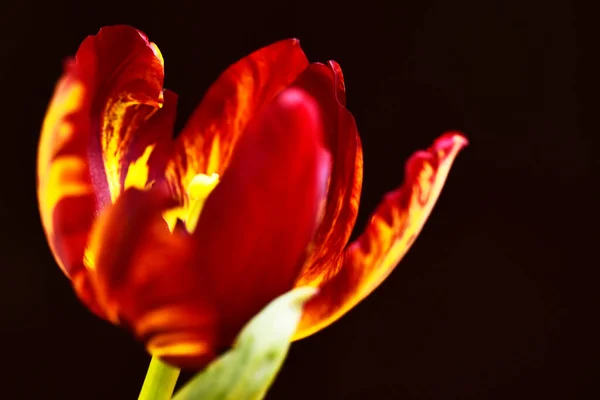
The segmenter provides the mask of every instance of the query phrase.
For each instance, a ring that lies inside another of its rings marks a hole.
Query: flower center
[[[215,173],[210,175],[200,174],[194,176],[187,189],[187,198],[184,205],[167,211],[163,213],[163,217],[167,223],[171,233],[174,229],[178,219],[181,220],[185,225],[188,232],[193,233],[196,227],[205,202],[209,195],[219,182],[219,175]]]

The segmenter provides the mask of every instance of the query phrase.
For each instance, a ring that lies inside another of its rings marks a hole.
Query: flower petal
[[[291,88],[281,93],[251,125],[241,138],[233,154],[231,163],[222,180],[207,199],[194,235],[202,261],[202,268],[208,275],[220,314],[227,316],[228,321],[223,321],[223,335],[230,341],[244,323],[274,298],[291,289],[305,258],[307,247],[313,236],[321,216],[330,164],[330,158],[322,143],[322,121],[317,103],[302,90]]]
[[[120,192],[126,177],[121,171],[129,171],[130,162],[140,158],[140,154],[149,156],[148,146],[158,147],[158,137],[148,125],[153,121],[165,125],[167,111],[174,115],[173,106],[145,121],[162,102],[162,59],[158,50],[142,33],[128,26],[113,26],[101,29],[97,35],[88,37],[81,45],[74,60],[69,61],[49,106],[42,130],[38,154],[38,196],[42,220],[51,248],[60,267],[71,280],[77,293],[92,310],[101,315],[84,266],[86,255],[85,249],[91,227],[97,215],[111,200],[110,188],[115,196]],[[138,159],[130,180],[138,182],[142,180],[144,167]],[[143,140],[133,141],[132,133],[143,123],[146,133]],[[163,135],[172,133],[167,129],[153,129]]]
[[[94,301],[83,263],[85,247],[97,210],[96,198],[90,176],[87,160],[90,126],[89,111],[91,104],[91,97],[85,74],[72,62],[68,62],[63,75],[57,85],[44,120],[38,149],[37,170],[37,193],[42,223],[51,249],[57,262],[65,274],[71,278],[82,300],[94,311],[100,313]]]
[[[325,281],[319,281],[320,291],[306,306],[295,339],[299,339],[310,335],[327,326],[342,316],[375,289],[389,274],[406,253],[418,235],[429,215],[439,195],[456,155],[467,143],[466,139],[459,133],[447,133],[436,140],[430,149],[416,153],[407,161],[404,184],[398,189],[387,194],[371,218],[365,232],[338,257],[328,264],[330,277]],[[300,279],[303,285],[310,283],[305,279]]]
[[[129,165],[136,160],[131,158],[140,152],[130,152],[131,147],[141,147],[135,144],[138,129],[163,103],[163,81],[164,75],[163,60],[159,50],[142,32],[125,25],[103,27],[96,36],[90,36],[83,41],[76,54],[76,64],[89,75],[90,94],[93,98],[91,111],[92,131],[89,147],[89,154],[92,177],[101,207],[111,204],[123,190]],[[172,131],[167,130],[163,133],[170,136]]]
[[[172,140],[176,115],[177,95],[166,88],[163,92],[164,104],[143,123],[133,137],[121,166],[122,167],[120,176],[121,187],[125,190],[131,187],[143,189],[155,182],[164,179],[165,169],[171,154],[173,144]]]
[[[308,64],[305,56],[300,47],[298,40],[292,39],[280,41],[256,51],[232,65],[222,74],[206,93],[201,103],[193,114],[176,142],[174,155],[167,172],[169,179],[180,187],[180,193],[184,193],[194,176],[201,173],[209,175],[215,173],[222,175],[230,159],[234,147],[239,137],[254,116],[258,115],[263,107],[270,103],[273,98],[293,82]]]
[[[357,216],[362,184],[362,174],[363,170],[362,149],[355,121],[352,115],[345,107],[345,95],[344,80],[341,69],[337,63],[331,61],[326,65],[318,63],[311,64],[299,77],[293,85],[305,90],[317,100],[322,111],[324,122],[326,144],[333,157],[326,206],[323,218],[313,242],[313,248],[305,264],[298,286],[309,284],[315,286],[321,281],[326,280],[331,271],[329,262],[337,257],[344,249],[351,235]]]
[[[161,181],[144,191],[134,188],[127,189],[117,200],[115,204],[106,208],[95,226],[90,240],[88,269],[99,303],[108,319],[114,323],[130,328],[137,338],[145,343],[149,352],[180,366],[192,366],[201,365],[214,357],[217,325],[210,289],[210,283],[202,273],[200,254],[195,251],[193,241],[185,229],[177,229],[171,234],[161,213],[177,204],[166,183]]]
[[[193,368],[201,367],[223,348],[229,345],[239,329],[268,302],[291,288],[302,263],[305,250],[316,228],[319,208],[324,198],[330,160],[321,143],[321,122],[317,107],[312,99],[295,88],[281,94],[257,119],[243,136],[232,158],[231,166],[206,201],[196,230],[191,237],[181,224],[171,234],[162,216],[163,212],[177,204],[165,182],[158,182],[145,192],[131,187],[103,212],[93,231],[90,241],[88,267],[99,304],[111,321],[130,327],[151,353],[174,365]]]

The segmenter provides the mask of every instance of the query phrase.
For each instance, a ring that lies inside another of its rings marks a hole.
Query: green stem
[[[156,357],[152,357],[138,400],[170,400],[178,378],[180,371],[178,368],[172,367],[162,362]]]

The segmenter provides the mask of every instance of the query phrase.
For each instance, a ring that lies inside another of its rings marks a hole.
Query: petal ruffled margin
[[[387,277],[409,249],[424,225],[441,191],[453,162],[458,153],[467,143],[465,137],[458,133],[451,132],[439,137],[428,150],[416,152],[407,162],[404,183],[400,188],[387,194],[371,218],[364,233],[354,242],[339,257],[328,264],[328,280],[318,282],[316,286],[320,287],[319,293],[305,305],[303,317],[295,336],[295,340],[308,336],[324,328],[341,317],[369,294]],[[303,285],[310,284],[310,280],[302,277],[298,280]]]

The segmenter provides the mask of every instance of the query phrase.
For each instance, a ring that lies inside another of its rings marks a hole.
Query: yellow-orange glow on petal
[[[199,267],[201,258],[191,236],[179,229],[169,232],[162,216],[163,211],[177,205],[165,182],[157,182],[146,190],[131,188],[119,196],[116,203],[101,213],[95,225],[88,244],[92,258],[93,268],[88,270],[97,300],[105,312],[106,319],[116,324],[126,324],[140,341],[144,341],[150,353],[161,354],[162,360],[181,366],[190,365],[215,356],[210,350],[216,342],[218,331],[215,303],[210,296],[210,281]],[[170,352],[180,350],[185,345],[192,353],[183,355]]]
[[[148,351],[152,356],[157,357],[166,362],[186,368],[189,363],[189,368],[197,368],[198,360],[204,360],[208,361],[216,357],[214,348],[209,345],[206,337],[198,337],[185,333],[162,334],[158,339],[152,339],[148,341],[146,346]]]
[[[207,344],[192,340],[186,342],[179,338],[176,340],[170,338],[169,343],[175,343],[177,344],[172,344],[166,347],[161,344],[156,344],[151,341],[148,344],[148,350],[153,356],[162,357],[167,355],[171,357],[180,357],[193,358],[207,353],[207,352],[212,350]]]
[[[301,276],[297,281],[296,286],[319,286],[319,293],[305,305],[304,313],[294,339],[299,339],[310,335],[329,325],[341,317],[369,294],[387,277],[409,249],[424,225],[438,198],[456,155],[467,144],[467,140],[459,133],[448,133],[437,139],[431,148],[426,151],[415,152],[406,165],[405,180],[402,186],[396,190],[387,194],[371,218],[364,233],[339,256],[330,260],[319,268],[320,275]]]
[[[89,132],[88,155],[89,166],[100,209],[115,201],[124,190],[124,185],[130,162],[138,158],[146,147],[153,142],[157,142],[159,138],[149,132],[150,138],[138,135],[145,122],[164,105],[163,85],[164,71],[164,61],[156,45],[150,42],[143,33],[129,26],[117,25],[103,28],[95,35],[89,36],[79,46],[75,59],[76,66],[87,74],[86,88],[89,92],[91,104],[88,117],[91,123]]]
[[[84,251],[83,264],[86,269],[90,270],[94,270],[95,268],[94,260],[96,258],[94,253],[90,247],[88,246],[87,245]]]
[[[210,175],[202,174],[198,174],[193,178],[188,186],[186,194],[186,204],[179,207],[168,210],[163,213],[163,217],[167,223],[170,231],[174,230],[177,220],[181,220],[185,224],[186,228],[190,233],[195,230],[200,214],[205,202],[209,195],[219,182],[219,174],[213,173]]]
[[[219,182],[219,175],[215,173],[211,174],[212,175],[199,174],[194,177],[189,185],[188,194],[190,203],[189,212],[185,221],[187,230],[193,233],[197,225],[200,214],[205,202],[209,195]]]
[[[161,66],[165,67],[164,66],[164,58],[160,50],[156,44],[152,42],[150,42],[150,47],[152,50],[154,54],[159,61]],[[143,35],[142,38],[144,38]]]
[[[437,140],[429,150],[416,153],[409,159],[404,185],[386,196],[358,240],[346,248],[356,217],[362,182],[362,150],[353,117],[345,108],[344,78],[336,62],[310,65],[296,39],[284,40],[258,50],[229,67],[210,88],[177,139],[173,140],[177,95],[163,88],[164,60],[160,51],[141,31],[122,25],[102,28],[99,33],[84,40],[57,87],[44,122],[38,156],[38,195],[42,221],[52,252],[82,301],[100,317],[131,330],[153,355],[180,367],[201,368],[231,342],[245,322],[272,299],[296,285],[319,287],[319,294],[306,305],[295,339],[310,335],[340,318],[381,283],[409,249],[428,216],[440,192],[454,158],[467,141],[459,134],[448,134]]]
[[[79,82],[68,83],[66,79],[57,84],[55,106],[49,108],[43,124],[38,154],[38,176],[39,184],[38,191],[44,194],[42,202],[40,197],[40,208],[42,220],[49,236],[53,234],[52,213],[54,207],[61,198],[83,194],[91,193],[93,190],[89,183],[71,178],[84,172],[86,167],[83,159],[75,156],[58,157],[55,161],[51,160],[56,156],[50,149],[59,149],[63,147],[64,143],[68,142],[73,132],[73,125],[63,117],[78,112],[84,95],[84,86]]]
[[[49,239],[49,244],[59,264],[65,273],[70,276],[70,271],[73,266],[74,257],[67,255],[71,251],[57,236],[62,233],[62,220],[57,220],[55,213],[57,206],[61,200],[70,200],[77,201],[82,198],[93,197],[94,193],[91,183],[88,178],[89,173],[84,159],[80,153],[82,139],[76,134],[73,124],[80,121],[79,117],[86,111],[86,91],[84,85],[67,66],[67,72],[57,85],[53,99],[45,117],[39,144],[38,153],[37,175],[38,179],[38,199],[42,223]],[[62,150],[68,146],[71,151]]]
[[[72,123],[64,119],[65,115],[70,115],[79,111],[84,100],[85,90],[82,82],[72,82],[67,79],[63,79],[57,86],[55,104],[53,107],[49,107],[43,123],[41,140],[39,145],[41,150],[45,150],[49,148],[60,149],[73,133],[73,128]],[[38,176],[43,176],[47,167],[50,163],[51,159],[54,155],[47,151],[39,151],[38,156]],[[51,133],[56,129],[58,134]],[[51,139],[52,143],[47,142]]]
[[[142,155],[137,160],[133,162],[129,165],[124,185],[125,189],[132,187],[140,189],[144,189],[152,182],[148,182],[148,177],[149,173],[148,162],[150,156],[155,147],[155,144],[147,146]]]
[[[50,215],[57,203],[62,199],[66,197],[74,197],[86,195],[93,195],[93,190],[91,186],[78,179],[72,179],[82,172],[85,167],[84,161],[76,156],[63,156],[54,161],[49,171],[41,189],[46,192],[42,211],[44,220],[48,220],[52,217]],[[51,235],[53,227],[49,223],[48,232]]]
[[[81,71],[73,61],[67,61],[63,75],[56,87],[44,120],[38,149],[37,172],[37,194],[42,224],[48,239],[48,243],[57,262],[63,271],[71,280],[80,299],[97,315],[102,316],[103,312],[96,302],[95,297],[83,264],[83,253],[97,210],[96,195],[90,177],[87,159],[87,148],[89,141],[89,125],[90,93],[87,75]]]
[[[122,167],[134,135],[137,130],[156,110],[162,106],[163,97],[162,92],[157,101],[150,99],[145,99],[146,103],[142,103],[140,99],[136,99],[126,92],[114,99],[109,99],[103,115],[102,133],[101,138],[102,153],[108,186],[113,204],[123,189],[121,184],[122,180]]]
[[[179,186],[179,190],[184,191],[197,174],[210,174],[215,173],[222,175],[226,169],[238,140],[252,119],[282,91],[289,86],[308,65],[308,61],[303,53],[297,40],[291,39],[277,42],[256,51],[230,66],[215,82],[206,93],[201,103],[194,112],[176,141],[174,153],[169,163],[165,174],[171,183]]]

